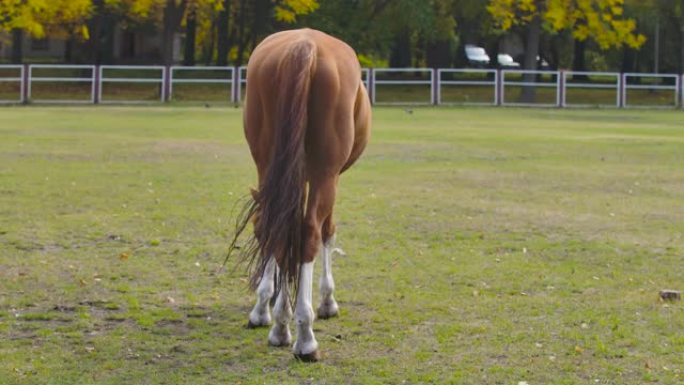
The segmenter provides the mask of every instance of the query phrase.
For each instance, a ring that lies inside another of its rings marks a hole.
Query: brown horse
[[[317,312],[319,318],[334,317],[338,312],[338,306],[333,296],[334,284],[331,267],[335,235],[333,209],[339,176],[358,159],[366,145],[370,132],[371,105],[362,80],[360,66],[354,50],[343,42],[324,33],[309,29],[274,33],[257,46],[250,59],[247,72],[247,98],[244,113],[244,130],[258,173],[258,190],[251,192],[254,200],[245,217],[253,217],[256,245],[248,255],[253,264],[251,284],[257,293],[257,302],[249,317],[249,327],[270,325],[269,299],[277,292],[274,308],[274,323],[269,334],[269,344],[276,346],[288,346],[292,340],[288,325],[292,316],[290,291],[294,291],[297,338],[293,349],[296,357],[306,361],[315,361],[319,359],[318,345],[313,332],[312,284],[314,259],[320,250],[324,264],[320,284],[321,301]]]

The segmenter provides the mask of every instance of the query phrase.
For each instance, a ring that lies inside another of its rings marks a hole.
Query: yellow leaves
[[[90,15],[92,11],[92,0],[26,0],[22,1],[12,0],[0,0],[0,15],[4,16],[0,20],[0,30],[22,29],[32,36],[39,38],[44,37],[49,30],[66,31],[70,33],[76,33],[86,38],[89,36],[84,22]]]
[[[282,21],[287,23],[291,23],[295,22],[296,18],[296,14],[292,11],[286,8],[278,6],[275,10],[275,16],[277,20]]]
[[[537,7],[534,0],[519,0],[518,3],[518,9],[524,12],[530,13],[531,14],[537,12]]]
[[[128,0],[130,9],[131,12],[138,17],[145,18],[149,17],[153,10],[157,7],[164,7],[164,0]]]
[[[574,39],[581,41],[582,41],[586,40],[589,36],[590,32],[586,25],[578,25],[574,30],[572,34]]]
[[[80,33],[84,40],[89,40],[90,38],[89,31],[87,27],[88,26],[83,25],[82,27],[81,25]]]
[[[501,29],[505,31],[510,29],[516,22],[516,9],[514,5],[514,0],[490,0],[489,4],[486,8],[490,14],[497,23]]]
[[[557,31],[567,28],[571,19],[569,12],[570,10],[562,4],[562,0],[550,0],[548,8],[544,16],[544,17],[549,23],[553,29]]]
[[[646,37],[636,32],[636,25],[633,19],[623,19],[624,13],[623,0],[548,0],[544,1],[526,0],[490,0],[487,9],[490,14],[501,29],[505,31],[516,25],[523,25],[531,21],[534,17],[541,16],[547,27],[555,31],[571,29],[574,38],[582,41],[592,37],[603,50],[612,47],[618,47],[624,44],[636,49],[645,43]]]
[[[276,20],[288,23],[295,23],[297,15],[305,15],[313,12],[319,8],[319,2],[316,0],[282,0],[275,8],[275,16]]]

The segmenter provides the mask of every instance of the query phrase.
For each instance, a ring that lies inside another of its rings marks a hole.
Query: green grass
[[[0,384],[171,384],[175,383],[466,384],[672,384],[684,382],[684,303],[660,303],[657,291],[666,288],[682,289],[684,243],[684,133],[681,111],[624,111],[467,108],[451,109],[375,109],[373,139],[360,163],[342,177],[336,212],[339,244],[349,256],[335,258],[334,269],[341,317],[314,323],[324,358],[319,364],[295,362],[289,350],[267,347],[267,330],[244,329],[253,300],[241,270],[216,273],[232,231],[232,207],[255,181],[254,169],[241,132],[241,110],[232,108],[14,107],[0,109]]]

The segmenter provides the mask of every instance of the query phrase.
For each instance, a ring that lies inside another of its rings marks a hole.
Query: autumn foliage
[[[501,29],[508,30],[513,26],[527,24],[537,17],[542,19],[544,27],[552,31],[571,30],[574,38],[581,41],[591,38],[603,49],[625,45],[634,48],[638,48],[643,45],[646,39],[644,35],[636,33],[636,24],[634,20],[624,17],[623,0],[490,0],[487,8]]]

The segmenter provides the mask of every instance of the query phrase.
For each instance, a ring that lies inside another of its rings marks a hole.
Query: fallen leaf
[[[125,252],[123,253],[121,253],[119,257],[120,260],[124,261],[128,260],[129,256],[129,254]]]

